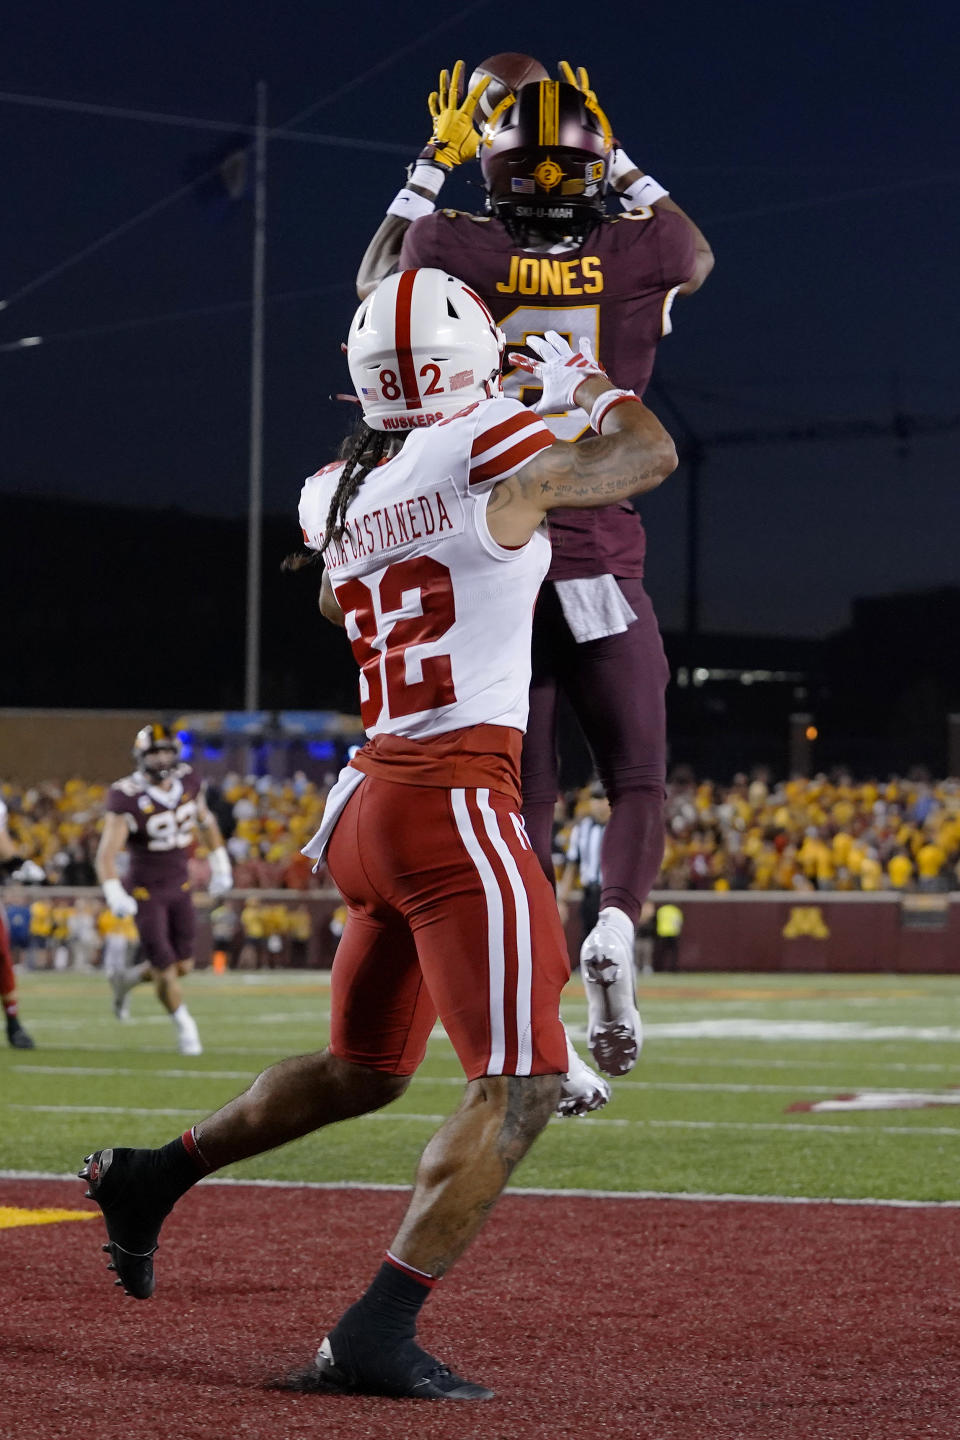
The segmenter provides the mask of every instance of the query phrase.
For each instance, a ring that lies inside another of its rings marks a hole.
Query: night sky
[[[525,7],[481,2],[456,8],[268,6],[250,3],[70,4],[40,0],[6,15],[0,79],[0,297],[10,301],[0,313],[0,491],[237,514],[246,508],[252,202],[188,192],[164,205],[229,140],[229,131],[13,102],[13,95],[236,125],[251,122],[255,82],[268,83],[270,123],[323,139],[275,137],[269,147],[265,473],[266,509],[290,515],[293,544],[301,479],[330,457],[348,416],[326,397],[349,384],[339,348],[354,307],[353,277],[365,245],[429,131],[425,100],[441,66],[510,48],[585,66],[624,146],[700,224],[716,250],[717,268],[701,293],[674,305],[674,334],[661,345],[657,374],[700,437],[837,419],[888,422],[896,412],[946,421],[960,413],[956,357],[960,338],[957,8],[949,3],[761,3]],[[960,429],[899,442],[890,438],[709,448],[704,474],[703,628],[820,636],[845,624],[852,596],[959,583],[957,478]],[[641,506],[649,530],[649,587],[665,628],[682,622],[684,482],[680,472]],[[482,208],[477,166],[446,183],[445,203]],[[18,350],[11,342],[37,334],[45,344]]]

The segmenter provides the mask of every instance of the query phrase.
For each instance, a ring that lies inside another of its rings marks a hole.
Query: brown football
[[[505,52],[487,58],[477,66],[470,77],[467,88],[468,92],[486,75],[492,79],[480,99],[478,107],[478,119],[487,119],[506,94],[514,93],[524,84],[549,79],[549,73],[539,61],[528,55],[514,52]]]

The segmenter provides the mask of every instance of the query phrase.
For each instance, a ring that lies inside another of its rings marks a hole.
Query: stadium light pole
[[[267,86],[259,80],[256,91],[256,124],[254,150],[254,228],[252,282],[252,311],[250,381],[249,487],[247,554],[247,611],[244,708],[249,711],[259,709],[260,679],[262,489],[263,454],[264,316],[267,180],[266,172],[267,118]]]

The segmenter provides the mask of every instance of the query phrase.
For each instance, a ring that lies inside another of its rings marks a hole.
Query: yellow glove
[[[601,125],[607,142],[612,147],[616,144],[610,123],[605,113],[600,106],[594,91],[590,86],[588,74],[584,67],[577,67],[576,73],[567,61],[560,60],[559,67],[563,81],[579,90],[583,96],[586,108],[596,116]]]
[[[431,139],[421,158],[430,160],[448,170],[476,156],[479,137],[474,125],[474,114],[480,97],[490,82],[490,76],[484,76],[460,104],[463,92],[464,62],[458,59],[450,75],[445,68],[440,74],[437,91],[432,92],[427,101],[433,124]]]

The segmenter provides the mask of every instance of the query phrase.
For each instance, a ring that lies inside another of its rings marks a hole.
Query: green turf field
[[[519,1186],[767,1195],[954,1200],[960,1198],[960,1079],[960,977],[687,975],[655,977],[643,984],[640,1001],[648,1033],[642,1059],[630,1076],[614,1083],[614,1098],[603,1112],[583,1120],[554,1121],[514,1179]],[[107,985],[99,975],[39,974],[21,978],[21,1015],[38,1044],[32,1053],[0,1049],[0,1170],[74,1171],[85,1152],[107,1144],[159,1144],[236,1093],[272,1060],[324,1045],[330,1009],[326,975],[300,972],[191,977],[187,996],[206,1047],[202,1058],[184,1059],[173,1049],[173,1029],[146,986],[132,995],[132,1022],[121,1026],[112,1016]],[[462,1081],[451,1046],[436,1032],[424,1065],[404,1098],[378,1115],[340,1126],[225,1172],[237,1176],[323,1181],[409,1182],[422,1144],[456,1103]],[[565,998],[565,1018],[584,1056],[585,1001],[575,981]],[[838,1102],[826,1111],[792,1110],[792,1105]]]

